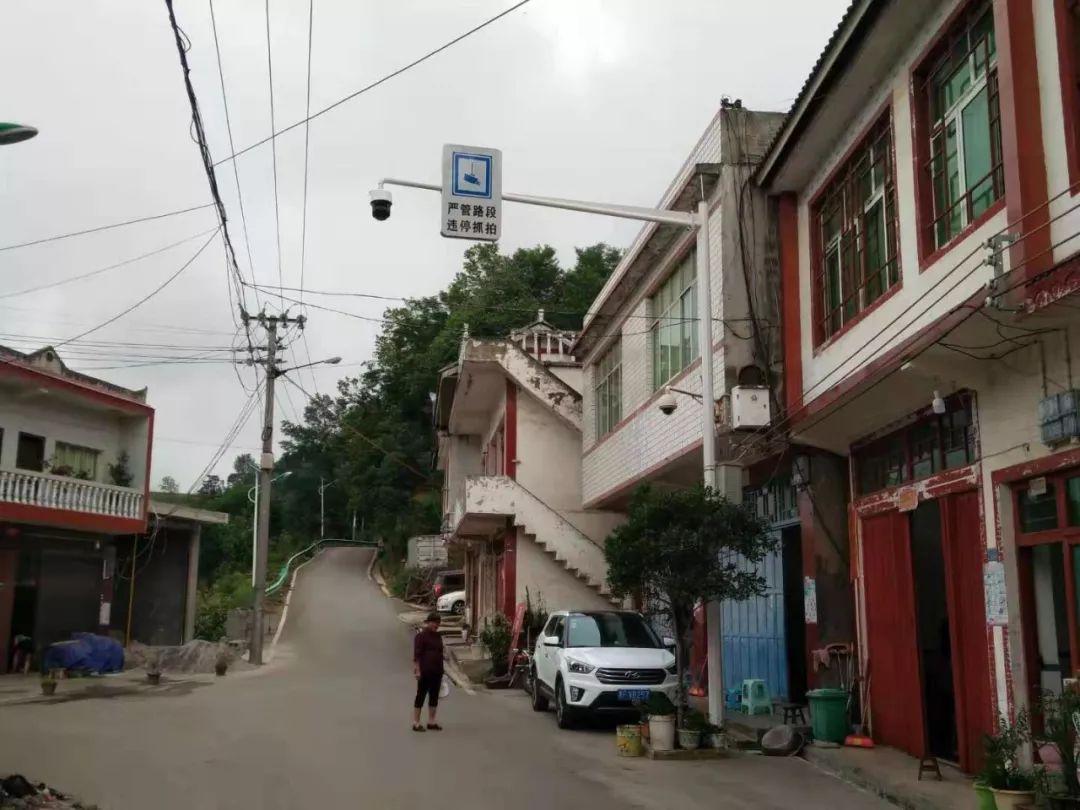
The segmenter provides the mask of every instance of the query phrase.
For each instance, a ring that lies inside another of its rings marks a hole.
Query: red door
[[[908,514],[894,511],[862,519],[862,561],[866,600],[867,630],[866,644],[869,660],[871,719],[874,738],[880,742],[903,750],[915,756],[923,756],[925,745],[922,691]]]
[[[993,730],[983,575],[984,554],[980,528],[979,499],[977,490],[948,496],[942,500],[942,533],[949,607],[950,637],[953,650],[953,676],[956,699],[956,719],[961,770],[971,773],[977,771],[982,761],[982,737]]]

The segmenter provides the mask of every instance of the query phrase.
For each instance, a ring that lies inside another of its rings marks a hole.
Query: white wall
[[[481,473],[481,447],[479,437],[471,435],[454,435],[446,436],[444,451],[447,455],[444,472],[444,515],[452,515],[456,504],[463,502],[466,477]]]
[[[0,405],[0,429],[4,430],[0,451],[0,469],[15,469],[19,432],[42,436],[46,438],[45,455],[46,462],[53,457],[57,441],[66,442],[100,451],[96,481],[110,483],[106,465],[116,462],[120,451],[127,448],[130,456],[129,467],[135,475],[132,487],[137,488],[144,486],[147,420],[134,420],[98,410],[80,408],[68,402],[58,402],[44,395],[25,399],[8,395]]]
[[[803,380],[804,402],[809,402],[899,342],[916,333],[977,291],[994,274],[989,267],[977,267],[989,255],[978,247],[1006,224],[1007,216],[1003,209],[922,271],[918,254],[912,116],[909,91],[910,69],[956,6],[956,1],[943,4],[936,17],[926,20],[920,35],[913,40],[891,76],[864,105],[864,114],[847,128],[849,136],[837,142],[832,154],[822,161],[818,174],[799,196],[799,250]],[[891,107],[902,289],[846,332],[816,351],[813,344],[813,291],[811,281],[811,218],[809,203],[869,124],[873,124],[886,101]]]
[[[526,587],[534,604],[539,595],[548,611],[564,609],[610,609],[612,604],[568,572],[564,567],[549,556],[519,528],[517,538],[517,567],[516,580],[517,602],[525,602]]]
[[[528,389],[520,388],[517,399],[517,453],[516,480],[551,508],[558,511],[581,509],[581,469],[580,462],[581,435],[530,394]]]

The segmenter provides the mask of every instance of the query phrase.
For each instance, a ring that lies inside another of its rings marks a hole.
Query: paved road
[[[354,549],[330,549],[301,571],[283,637],[273,663],[262,670],[230,676],[184,694],[0,707],[0,773],[22,772],[75,792],[109,810],[252,808],[439,808],[476,810],[589,808],[593,810],[692,808],[886,808],[884,803],[820,773],[802,761],[747,757],[710,763],[664,763],[616,758],[612,731],[559,732],[551,716],[532,713],[521,693],[481,693],[471,697],[456,689],[444,705],[445,733],[418,735],[410,731],[408,717],[412,693],[409,630],[397,620],[395,607],[364,576],[370,552]]]

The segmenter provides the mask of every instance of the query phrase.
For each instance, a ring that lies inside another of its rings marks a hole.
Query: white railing
[[[144,493],[137,490],[69,477],[23,471],[0,470],[0,503],[10,503],[54,509],[72,512],[80,512],[132,519],[140,519],[144,517],[143,507]]]

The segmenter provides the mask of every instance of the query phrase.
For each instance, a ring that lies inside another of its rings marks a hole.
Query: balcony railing
[[[67,511],[87,513],[138,520],[143,518],[143,492],[127,488],[74,478],[34,472],[0,470],[0,504],[8,503]]]

